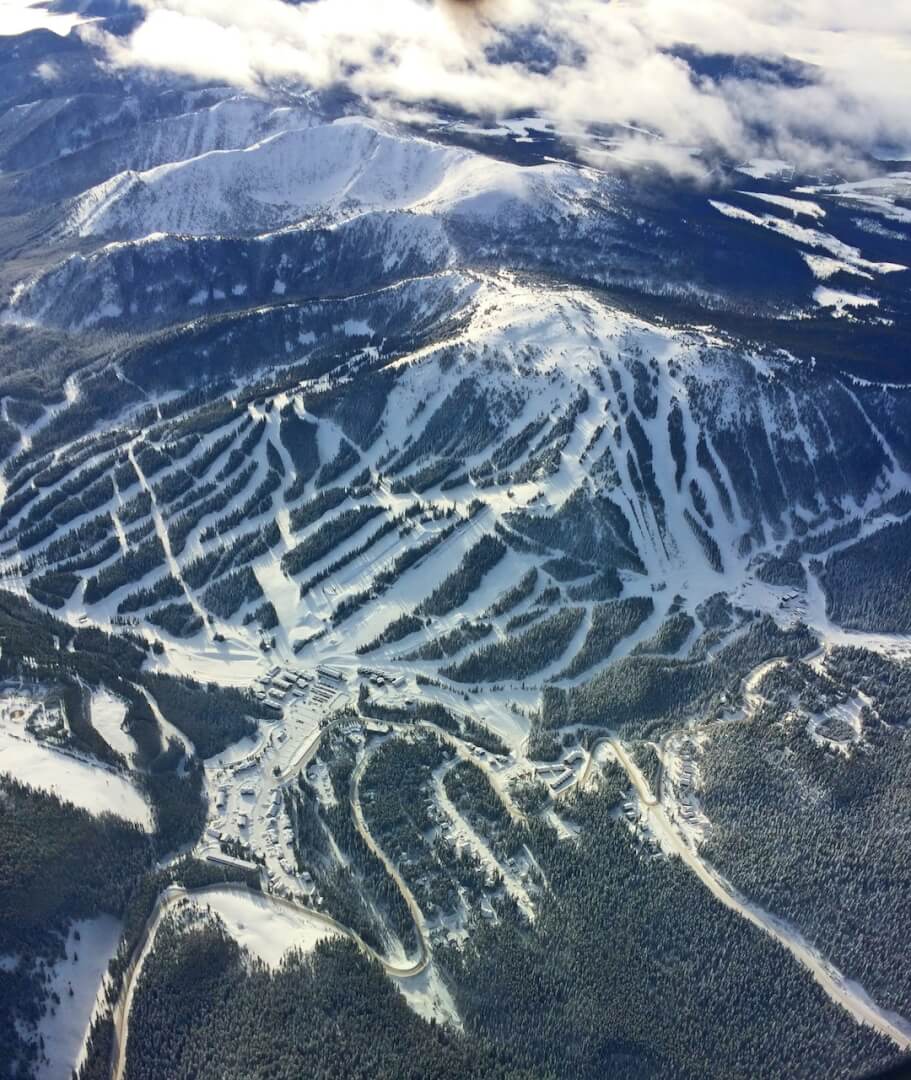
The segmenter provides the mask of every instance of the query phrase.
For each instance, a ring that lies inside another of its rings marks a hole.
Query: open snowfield
[[[8,773],[19,781],[50,792],[96,814],[110,812],[126,820],[136,822],[149,832],[153,828],[150,807],[130,782],[106,770],[79,759],[47,748],[35,742],[13,736],[4,730],[0,734],[0,772]]]
[[[40,742],[25,730],[24,709],[14,707],[10,699],[4,699],[4,706],[0,711],[0,773],[8,773],[19,781],[50,792],[96,814],[108,812],[141,825],[147,832],[152,830],[152,818],[150,806],[131,782],[113,771]]]
[[[308,920],[306,912],[302,909],[293,910],[279,907],[275,902],[254,894],[237,891],[213,891],[192,901],[199,909],[209,910],[220,917],[231,936],[242,946],[271,967],[277,968],[286,954],[294,948],[305,952],[313,949],[318,941],[334,936],[333,931],[324,924],[315,920]]]
[[[71,926],[66,946],[66,958],[53,969],[50,990],[57,993],[61,1002],[52,1015],[49,1009],[39,1026],[48,1062],[37,1070],[38,1080],[63,1080],[79,1064],[109,961],[115,953],[121,932],[121,923],[111,916],[104,915],[91,920],[81,920]]]
[[[108,691],[103,689],[92,694],[91,709],[91,720],[93,725],[111,747],[122,755],[129,761],[136,748],[134,739],[123,729],[122,725],[126,712],[126,704]]]
[[[462,1026],[460,1017],[452,995],[435,965],[431,964],[419,975],[412,978],[394,980],[409,1006],[420,1016],[429,1021],[433,1020],[437,1023],[448,1023],[458,1028]]]

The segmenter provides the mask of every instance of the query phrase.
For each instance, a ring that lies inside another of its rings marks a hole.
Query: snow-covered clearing
[[[4,709],[0,715],[0,774],[8,773],[21,782],[54,794],[96,814],[108,812],[141,825],[147,832],[152,830],[151,809],[137,789],[123,776],[81,757],[54,749],[38,741],[25,730],[24,719],[11,715],[21,710]]]
[[[911,209],[906,205],[911,188],[911,172],[896,172],[882,177],[874,177],[863,180],[818,187],[808,187],[795,189],[799,193],[822,195],[878,214],[885,218],[904,224],[911,223]]]
[[[208,642],[197,641],[192,643],[175,641],[168,644],[167,652],[161,657],[155,657],[149,662],[148,669],[178,676],[188,676],[202,683],[214,682],[221,685],[232,686],[247,684],[267,667],[266,658],[253,647],[236,641]]]
[[[794,166],[783,159],[765,158],[755,158],[738,166],[736,171],[755,179],[759,180],[782,177],[790,177],[794,171]]]
[[[803,215],[816,219],[820,219],[826,217],[826,211],[819,204],[807,199],[797,199],[790,197],[758,192],[742,191],[737,193],[748,196],[789,211],[795,216]]]
[[[430,964],[420,975],[402,979],[393,979],[411,1009],[426,1020],[434,1020],[438,1023],[449,1023],[461,1029],[462,1023],[453,998],[445,982],[434,964]]]
[[[197,907],[209,910],[220,917],[230,935],[242,946],[271,967],[278,967],[286,954],[294,948],[305,952],[313,949],[319,940],[336,936],[334,932],[322,922],[308,919],[305,909],[292,909],[279,906],[276,902],[251,892],[220,890],[214,890],[193,898],[191,902]]]
[[[844,273],[870,280],[874,279],[873,275],[840,259],[802,252],[802,257],[817,280],[825,281],[839,273]]]
[[[95,919],[78,921],[71,926],[66,945],[66,958],[54,967],[48,991],[57,993],[61,1002],[52,1015],[50,1008],[39,1023],[39,1034],[43,1038],[47,1063],[36,1069],[38,1080],[57,1080],[69,1076],[82,1059],[86,1040],[105,977],[109,960],[114,956],[120,937],[121,923],[112,916],[102,915]]]
[[[814,290],[813,297],[815,302],[820,306],[826,308],[832,308],[834,317],[841,317],[845,315],[848,308],[879,306],[879,299],[865,294],[853,294],[823,286],[819,286]]]
[[[804,620],[821,639],[826,649],[836,646],[853,646],[881,653],[899,660],[911,660],[911,635],[894,633],[876,633],[842,628],[831,621],[827,615],[825,595],[816,576],[809,572],[806,606],[803,616]],[[823,662],[822,655],[817,662],[820,667]]]
[[[122,725],[126,712],[126,703],[105,689],[93,692],[91,704],[91,722],[112,749],[120,753],[129,761],[136,748],[134,739],[123,729]]]

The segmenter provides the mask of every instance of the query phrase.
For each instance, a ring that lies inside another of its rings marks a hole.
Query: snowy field
[[[122,723],[126,714],[126,704],[107,690],[99,690],[92,695],[91,708],[91,721],[95,728],[112,749],[120,753],[129,761],[136,748],[136,744],[132,737],[123,729]]]
[[[44,1042],[48,1062],[37,1070],[38,1080],[64,1080],[79,1063],[109,961],[115,953],[121,932],[121,923],[111,916],[104,915],[94,919],[75,922],[70,929],[66,947],[66,959],[54,968],[49,990],[58,994],[62,1004],[51,1014],[50,1009],[41,1021],[39,1030]]]
[[[220,917],[231,936],[242,946],[271,967],[277,968],[286,954],[293,949],[311,951],[320,940],[335,936],[334,932],[324,924],[308,917],[304,910],[293,911],[278,907],[275,902],[251,893],[224,890],[208,892],[204,898],[194,899],[193,904],[202,910],[209,910]]]
[[[95,814],[110,812],[126,820],[138,823],[148,832],[153,828],[151,809],[140,793],[127,779],[86,759],[55,749],[38,741],[25,728],[25,709],[14,707],[9,698],[4,698],[0,707],[0,774],[8,773],[17,780],[42,790],[49,791]]]
[[[394,980],[399,990],[412,1010],[427,1021],[433,1020],[439,1023],[448,1023],[461,1029],[461,1020],[451,994],[435,965],[431,964],[422,974],[412,978]]]

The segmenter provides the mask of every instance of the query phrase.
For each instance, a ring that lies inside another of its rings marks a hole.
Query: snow
[[[126,714],[126,703],[105,689],[93,693],[91,704],[91,722],[112,749],[120,753],[129,761],[136,748],[135,740],[121,727]]]
[[[279,906],[275,901],[249,892],[222,890],[211,890],[193,901],[198,908],[210,910],[221,918],[229,934],[241,945],[272,968],[277,968],[286,954],[292,949],[311,951],[319,941],[337,935],[325,924],[308,916],[305,910]]]
[[[533,922],[535,915],[534,907],[526,889],[519,876],[498,861],[488,845],[465,819],[452,802],[445,788],[444,777],[454,763],[444,763],[433,775],[435,797],[437,804],[450,823],[448,838],[457,850],[463,845],[469,848],[487,872],[493,876],[502,875],[506,889],[527,917]]]
[[[737,167],[737,171],[758,180],[769,179],[784,175],[789,175],[793,173],[793,166],[781,159],[763,158],[756,158]]]
[[[348,336],[368,336],[372,334],[372,329],[367,321],[348,319],[341,326],[333,329],[340,329]]]
[[[339,221],[372,210],[412,210],[427,214],[472,203],[474,213],[497,212],[505,201],[564,200],[592,187],[593,177],[559,163],[525,167],[491,159],[481,154],[398,133],[392,126],[362,117],[349,117],[327,124],[282,130],[241,148],[215,149],[140,171],[126,170],[93,187],[72,202],[67,227],[79,236],[105,235],[115,231],[139,236],[152,232],[199,235],[235,234],[241,221],[246,233],[262,233],[302,223],[327,213]]]
[[[833,315],[840,318],[846,314],[846,308],[855,307],[878,306],[880,300],[865,294],[853,294],[819,285],[814,291],[813,298],[820,307],[833,308]]]
[[[38,1080],[56,1080],[68,1076],[83,1058],[85,1043],[104,982],[109,960],[114,956],[120,938],[121,923],[112,916],[104,915],[94,919],[74,922],[70,928],[66,946],[66,958],[54,968],[48,991],[56,991],[61,1001],[52,1017],[50,1007],[39,1023],[39,1034],[43,1037],[48,1063],[38,1066],[36,1073]],[[74,996],[68,995],[71,987]],[[79,941],[74,937],[78,931]]]
[[[9,699],[5,699],[0,719],[0,773],[8,773],[19,781],[54,794],[95,814],[109,812],[140,825],[149,832],[152,828],[151,808],[130,781],[113,771],[82,757],[56,750],[38,741],[25,731],[24,720],[15,718],[11,713],[18,711],[9,705]]]
[[[911,224],[911,209],[906,205],[911,193],[911,173],[899,171],[880,177],[874,177],[858,181],[796,189],[801,193],[822,195],[877,214],[889,220],[904,224]]]
[[[427,1021],[434,1020],[438,1023],[448,1023],[459,1029],[462,1024],[455,1002],[450,991],[440,973],[434,964],[430,964],[420,975],[405,979],[397,978],[393,979],[411,1009]]]
[[[760,200],[770,204],[790,211],[795,216],[808,216],[815,219],[820,219],[826,217],[826,211],[819,204],[809,200],[752,191],[740,191],[739,194]]]
[[[80,759],[51,750],[35,742],[9,739],[4,732],[0,737],[0,772],[9,773],[19,781],[53,793],[95,814],[108,812],[141,825],[149,832],[152,827],[151,810],[137,790],[124,778]]]
[[[710,198],[709,204],[720,213],[730,218],[743,221],[777,233],[805,246],[823,250],[857,269],[882,274],[897,272],[907,269],[904,265],[884,262],[873,262],[863,258],[859,249],[843,242],[830,234],[773,215],[757,215],[745,209]]]
[[[275,517],[283,540],[252,568],[279,617],[275,649],[263,656],[258,629],[241,625],[244,608],[231,620],[216,620],[191,641],[167,641],[166,654],[149,656],[148,668],[243,687],[276,663],[306,674],[321,660],[344,671],[348,681],[331,701],[286,697],[283,716],[204,764],[209,805],[208,834],[196,854],[214,850],[217,833],[244,840],[263,856],[273,888],[299,892],[306,884],[294,871],[280,790],[317,752],[320,722],[357,697],[355,648],[422,600],[505,511],[530,505],[558,507],[589,478],[591,461],[612,437],[609,421],[586,461],[581,456],[617,396],[599,384],[608,355],[628,400],[634,385],[623,354],[636,349],[656,361],[658,415],[642,424],[654,448],[664,447],[671,400],[681,403],[688,465],[679,485],[667,454],[656,453],[655,474],[667,508],[667,534],[660,536],[654,512],[633,494],[625,453],[616,455],[622,486],[613,496],[626,512],[647,573],[623,575],[625,596],[655,594],[655,613],[610,656],[612,663],[659,629],[674,591],[684,592],[688,609],[718,589],[785,622],[800,605],[781,612],[783,592],[755,581],[735,545],[746,527],[738,508],[727,522],[714,486],[701,478],[726,566],[723,575],[713,571],[684,519],[677,489],[696,477],[697,422],[691,414],[686,381],[696,374],[717,391],[717,417],[735,422],[741,414],[740,386],[711,357],[712,331],[654,326],[604,306],[572,287],[558,292],[479,272],[464,289],[476,300],[448,339],[459,347],[452,369],[439,363],[440,342],[396,359],[398,380],[383,419],[385,432],[357,466],[373,466],[385,451],[420,432],[435,408],[465,374],[478,371],[486,389],[500,382],[522,399],[517,415],[500,420],[503,439],[540,414],[556,419],[582,385],[594,400],[575,428],[554,475],[506,490],[465,487],[424,497],[463,508],[477,494],[490,506],[343,625],[292,659],[291,643],[324,628],[339,600],[369,585],[404,547],[427,537],[446,523],[417,523],[408,540],[389,535],[301,598],[298,583],[281,572],[280,555],[306,534],[289,535],[288,509],[279,492],[274,509],[232,531],[228,539]],[[212,234],[229,225],[254,231],[319,224],[319,228],[374,211],[402,211],[401,235],[437,238],[431,227],[414,226],[418,217],[451,212],[488,219],[514,206],[571,204],[597,185],[592,173],[555,164],[526,168],[400,134],[388,125],[355,117],[313,126],[300,109],[267,111],[264,103],[238,99],[213,106],[201,130],[184,129],[182,118],[161,121],[159,145],[136,171],[125,171],[70,204],[69,228],[84,236],[141,233],[135,243],[173,244],[169,232]],[[544,680],[562,671],[591,624],[591,605],[570,649],[522,687],[485,688],[467,698],[444,686],[416,686],[417,674],[436,674],[436,666],[395,659],[481,612],[539,558],[511,551],[458,611],[369,658],[405,681],[370,693],[389,705],[420,697],[466,712],[501,736],[513,752],[507,764],[480,763],[505,802],[508,780],[528,765],[522,750]],[[717,212],[790,239],[818,283],[846,273],[867,280],[905,267],[866,260],[859,249],[818,228],[836,197],[893,215],[907,183],[898,177],[882,182],[797,191],[820,199],[744,191],[736,194],[756,211],[712,201]],[[218,914],[237,941],[274,968],[291,947],[309,948],[333,931],[308,914],[254,895],[215,889],[191,901]],[[121,783],[148,818],[148,808],[123,778],[26,737],[1,731],[0,759],[65,791],[66,797],[129,816]],[[459,1024],[456,1005],[433,964],[417,978],[397,980],[410,1006],[423,1015]],[[124,703],[103,690],[92,695],[92,722],[113,748],[130,755],[135,744],[122,730]],[[86,609],[78,592],[63,612],[74,623],[83,618],[109,628],[122,592]],[[814,302],[840,317],[877,299],[818,285]],[[455,834],[491,869],[496,857],[439,790]],[[668,851],[683,833],[694,855],[705,829],[660,820],[668,805],[653,811]],[[367,337],[380,322],[355,307],[351,318],[325,319],[336,333]],[[384,520],[378,517],[300,577],[307,576],[360,544]],[[811,582],[806,618],[830,639],[839,632],[829,626]],[[101,289],[85,324],[120,313],[115,296]],[[790,171],[783,161],[757,160],[740,167],[742,173],[760,178]],[[341,432],[321,418],[318,437],[323,462],[335,453]],[[294,393],[275,396],[267,434],[288,466],[277,432],[278,412]],[[274,296],[284,296],[292,266],[286,263],[266,271]],[[171,568],[180,579],[180,566],[200,553],[199,524]],[[536,125],[522,118],[483,133],[526,136]],[[413,500],[384,492],[370,498],[396,514]],[[507,888],[532,915],[532,902],[518,877],[506,874]],[[253,454],[258,469],[248,492],[264,474],[265,438]],[[190,305],[226,297],[214,287],[197,291]],[[684,777],[670,747],[667,772],[677,785]],[[326,767],[314,765],[314,787],[327,793]],[[398,265],[402,248],[386,244],[387,269]],[[709,866],[697,871],[709,888],[722,888]],[[775,369],[756,359],[750,374],[773,377]],[[775,420],[763,400],[759,418],[772,433]],[[489,457],[489,447],[465,460],[470,469]],[[224,290],[242,298],[248,286],[227,281]],[[301,347],[317,344],[310,330],[296,338]],[[790,431],[813,451],[805,428]],[[506,633],[500,618],[489,641]],[[418,302],[411,309],[420,318],[428,309]],[[162,512],[153,521],[163,537]]]
[[[819,280],[824,281],[839,273],[846,273],[873,281],[873,275],[857,268],[844,260],[802,252],[801,255],[815,277]]]
[[[820,714],[812,716],[807,721],[807,733],[817,746],[834,749],[846,756],[850,756],[852,747],[861,741],[863,736],[863,710],[872,706],[870,698],[862,694],[858,694]],[[844,741],[830,739],[821,729],[826,727],[833,719],[843,722],[851,732],[850,736]],[[822,659],[824,664],[824,653]]]

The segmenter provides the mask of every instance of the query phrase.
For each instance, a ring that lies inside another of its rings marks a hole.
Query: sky
[[[911,1],[903,0],[587,0],[312,0],[295,7],[281,0],[140,0],[148,16],[129,39],[106,38],[91,23],[80,31],[101,38],[113,65],[177,71],[225,81],[254,92],[276,82],[302,82],[319,88],[342,81],[382,112],[434,101],[490,116],[535,112],[566,133],[580,132],[593,123],[627,125],[620,149],[626,157],[661,157],[669,168],[693,169],[693,154],[719,150],[734,160],[779,159],[809,170],[862,171],[861,158],[884,148],[911,154]],[[787,83],[740,74],[714,80],[698,73],[676,47],[683,43],[701,51],[793,59],[807,66],[808,78]],[[519,43],[535,42],[534,63]]]

